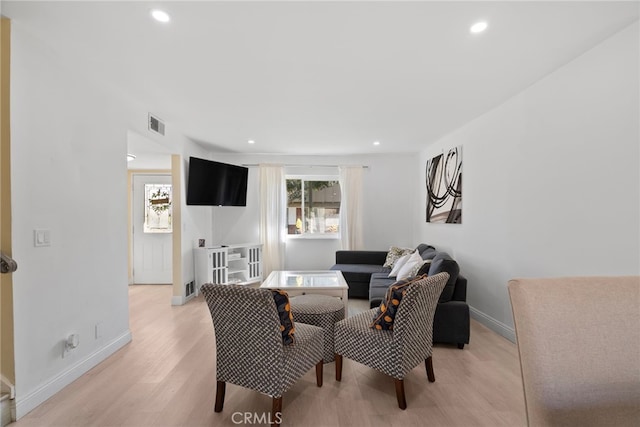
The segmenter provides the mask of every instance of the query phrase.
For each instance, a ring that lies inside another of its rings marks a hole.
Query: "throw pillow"
[[[435,256],[435,249],[433,246],[422,243],[421,242],[416,248],[424,260],[425,259],[429,259]],[[429,255],[433,252],[433,256]]]
[[[439,252],[433,260],[430,266],[428,274],[430,276],[443,272],[449,273],[449,279],[439,298],[439,302],[447,302],[451,300],[455,287],[456,281],[457,281],[460,269],[456,261],[452,259],[450,255],[445,252]]]
[[[430,258],[429,260],[425,260],[422,264],[418,264],[416,270],[411,272],[413,276],[417,276],[428,275],[428,272],[430,268],[432,261]]]
[[[415,250],[408,248],[403,248],[391,246],[389,250],[383,267],[389,268],[393,268],[395,262],[401,257],[408,254],[410,254]]]
[[[401,256],[398,260],[397,259],[393,265],[392,271],[389,273],[388,277],[395,277],[399,274],[398,273],[400,270],[411,256],[411,254]]]
[[[410,280],[400,280],[391,285],[387,290],[385,296],[378,309],[371,325],[371,328],[382,330],[392,330],[394,320],[403,297],[408,286],[422,279],[421,277]]]
[[[277,308],[280,321],[280,328],[284,345],[288,345],[294,343],[294,338],[295,328],[288,295],[285,291],[279,290],[271,290]]]
[[[397,278],[399,280],[405,279],[411,277],[416,274],[410,274],[417,265],[421,265],[424,261],[417,250],[411,254],[409,259],[407,260],[398,273]]]

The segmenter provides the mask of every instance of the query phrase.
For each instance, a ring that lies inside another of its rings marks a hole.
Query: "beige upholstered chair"
[[[404,387],[404,377],[414,368],[424,362],[429,381],[434,383],[435,379],[432,362],[432,343],[434,314],[439,297],[449,277],[448,272],[439,274],[419,280],[409,286],[400,303],[393,324],[393,330],[377,330],[370,327],[378,309],[372,309],[336,323],[335,328],[335,346],[336,380],[341,381],[343,356],[368,366],[394,378],[398,405],[402,410],[407,409]]]
[[[508,285],[512,306],[520,360],[528,424],[534,426],[640,426],[640,276],[630,277],[582,277],[511,280]]]
[[[278,425],[282,417],[282,394],[312,367],[316,365],[316,380],[318,387],[322,386],[323,362],[323,330],[318,327],[295,322],[295,342],[284,346],[278,313],[271,291],[266,289],[254,289],[242,286],[205,284],[199,289],[203,294],[211,313],[216,338],[216,369],[217,385],[215,407],[215,412],[222,412],[227,382],[261,392],[272,397],[271,423]]]

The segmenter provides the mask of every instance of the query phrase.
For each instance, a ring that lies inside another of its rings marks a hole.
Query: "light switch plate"
[[[51,234],[50,230],[46,229],[34,229],[34,246],[37,247],[51,246]]]

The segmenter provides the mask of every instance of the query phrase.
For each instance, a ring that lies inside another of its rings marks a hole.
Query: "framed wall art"
[[[458,146],[428,160],[426,166],[426,187],[427,191],[426,200],[426,222],[437,223],[462,223],[462,147]]]

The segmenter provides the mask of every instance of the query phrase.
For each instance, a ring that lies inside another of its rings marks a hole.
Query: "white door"
[[[172,284],[172,258],[171,203],[167,204],[166,199],[172,202],[171,186],[171,175],[155,175],[135,174],[133,178],[132,216],[133,226],[133,284]]]

